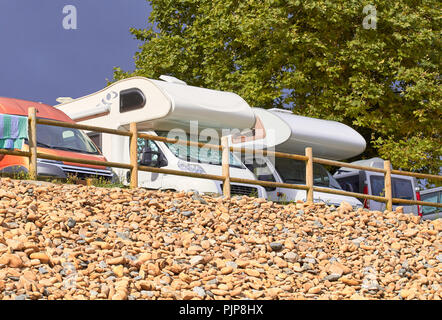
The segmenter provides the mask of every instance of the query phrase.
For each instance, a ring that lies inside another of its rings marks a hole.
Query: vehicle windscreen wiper
[[[37,146],[39,146],[52,149],[55,147],[48,144],[43,143],[38,141],[37,144]]]

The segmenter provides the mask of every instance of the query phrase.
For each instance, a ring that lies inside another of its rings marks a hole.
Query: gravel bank
[[[371,212],[360,209],[355,213],[345,202],[339,208],[299,203],[282,206],[265,200],[246,197],[233,197],[230,201],[220,198],[201,197],[191,193],[158,192],[143,190],[109,189],[67,185],[35,184],[0,178],[0,299],[300,299],[440,299],[442,295],[441,286],[442,246],[440,240],[442,221],[420,221],[419,217],[393,212]]]

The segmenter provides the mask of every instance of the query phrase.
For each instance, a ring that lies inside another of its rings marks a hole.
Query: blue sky
[[[112,79],[113,67],[120,66],[124,70],[134,70],[134,55],[141,43],[133,38],[129,31],[130,27],[147,28],[150,9],[149,3],[144,0],[0,0],[0,96],[17,98],[34,101],[38,101],[52,105],[57,104],[55,100],[59,96],[79,97],[94,92],[106,86],[106,79]],[[63,21],[67,15],[62,12],[65,5],[74,5],[77,10],[77,30],[66,30],[63,26]]]

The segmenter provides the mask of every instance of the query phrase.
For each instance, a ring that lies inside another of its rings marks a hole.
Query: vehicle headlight
[[[191,164],[186,162],[180,161],[178,162],[178,166],[181,170],[194,173],[204,174],[206,173],[203,168],[203,167],[197,164]]]

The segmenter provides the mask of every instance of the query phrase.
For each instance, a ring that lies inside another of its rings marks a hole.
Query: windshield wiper
[[[39,146],[52,149],[55,147],[38,141],[37,144],[37,146]]]

